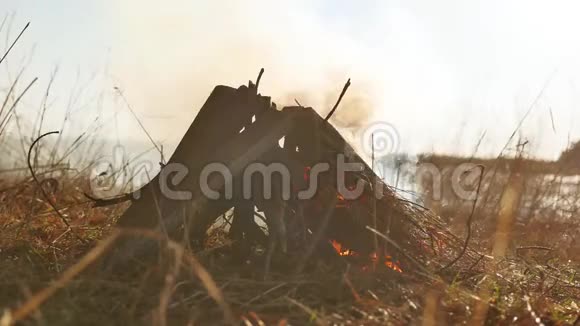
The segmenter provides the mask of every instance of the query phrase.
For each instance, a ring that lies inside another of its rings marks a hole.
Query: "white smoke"
[[[348,77],[352,78],[353,84],[336,116],[336,123],[350,127],[358,125],[369,117],[373,104],[373,89],[369,86],[370,72],[361,57],[364,49],[354,41],[322,26],[310,1],[275,2],[262,0],[252,1],[198,1],[176,0],[166,3],[148,0],[115,1],[115,20],[118,24],[118,45],[114,48],[115,72],[120,84],[132,105],[143,112],[163,114],[180,118],[157,123],[152,132],[158,136],[170,134],[173,139],[181,136],[215,85],[222,84],[236,87],[255,79],[261,66],[266,69],[259,92],[272,96],[279,104],[294,105],[294,98],[303,105],[315,107],[322,115],[329,111]]]

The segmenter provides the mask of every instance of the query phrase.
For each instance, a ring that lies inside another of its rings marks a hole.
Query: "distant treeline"
[[[580,175],[580,141],[577,141],[564,151],[563,151],[558,160],[554,161],[525,158],[520,161],[522,172],[534,174]],[[516,157],[485,158],[432,154],[420,154],[418,157],[418,163],[430,163],[440,168],[455,166],[466,162],[483,165],[487,168],[493,168],[499,171],[509,171],[512,166],[516,163]]]

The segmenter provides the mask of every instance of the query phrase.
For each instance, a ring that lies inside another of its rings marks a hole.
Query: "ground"
[[[21,324],[71,325],[116,324],[130,325],[153,324],[224,324],[229,317],[247,325],[351,324],[355,325],[406,324],[459,324],[483,318],[486,324],[578,324],[580,285],[578,281],[579,257],[566,256],[567,251],[547,246],[512,246],[505,258],[498,261],[487,255],[477,256],[476,252],[486,252],[491,239],[474,237],[469,242],[470,252],[476,259],[463,259],[444,271],[432,270],[429,275],[408,265],[399,271],[388,268],[378,268],[349,256],[315,260],[302,274],[289,273],[291,258],[276,257],[269,280],[261,279],[262,258],[259,249],[246,261],[237,261],[232,253],[235,247],[220,227],[212,230],[204,250],[194,252],[169,248],[158,261],[141,266],[130,274],[112,276],[99,272],[97,259],[89,259],[86,269],[82,264],[83,258],[94,254],[95,249],[107,250],[101,242],[115,234],[114,222],[128,204],[97,208],[82,194],[83,180],[59,180],[57,189],[49,194],[63,216],[72,227],[70,231],[41,194],[36,183],[29,179],[8,182],[1,187],[0,234],[0,289],[0,306],[5,309],[1,325],[9,325],[16,319]],[[554,244],[561,238],[562,226],[555,222],[538,230],[539,224],[514,228],[514,237],[542,235],[543,239],[554,239]],[[446,241],[438,241],[432,249],[435,253],[446,251]],[[488,234],[483,228],[494,228],[481,222],[473,234]],[[576,224],[568,224],[565,228],[577,228]],[[203,270],[208,273],[210,281],[204,278]],[[445,253],[433,257],[443,259]]]

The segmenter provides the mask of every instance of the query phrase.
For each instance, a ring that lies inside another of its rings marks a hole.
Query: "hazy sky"
[[[112,87],[119,86],[155,139],[171,147],[182,135],[215,84],[239,85],[255,78],[260,67],[266,68],[260,91],[287,105],[295,98],[324,114],[329,110],[347,78],[352,78],[352,86],[334,122],[340,129],[349,126],[359,131],[372,121],[388,121],[399,131],[401,149],[413,152],[434,150],[470,154],[482,133],[487,132],[479,153],[489,155],[497,154],[545,85],[544,91],[523,126],[521,135],[530,139],[535,154],[554,159],[571,139],[580,139],[580,21],[580,1],[497,0],[473,1],[458,0],[354,1],[235,1],[63,0],[2,0],[0,14],[15,13],[10,34],[12,39],[28,20],[32,24],[8,63],[2,63],[1,73],[17,71],[22,59],[34,51],[26,76],[41,78],[20,109],[26,114],[35,113],[55,65],[60,66],[53,92],[53,119],[63,113],[75,86],[91,81],[74,107],[76,123],[70,129],[71,137],[99,115],[118,117],[114,132],[103,130],[105,137],[142,137],[139,128],[115,95]],[[0,50],[5,45],[6,27],[0,34]],[[4,91],[8,81],[0,75],[0,91]]]

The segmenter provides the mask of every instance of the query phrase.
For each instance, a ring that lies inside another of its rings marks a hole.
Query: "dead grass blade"
[[[37,309],[60,289],[67,285],[67,284],[110,249],[116,240],[123,236],[141,236],[165,242],[167,247],[175,252],[176,261],[177,267],[173,269],[174,273],[180,265],[177,261],[185,260],[191,271],[201,282],[206,289],[209,295],[218,305],[223,311],[226,323],[232,325],[237,325],[236,319],[221,290],[217,285],[209,273],[196,258],[181,245],[173,240],[168,239],[163,235],[150,230],[130,229],[119,229],[114,231],[84,256],[77,263],[66,270],[57,281],[33,295],[31,298],[14,311],[6,311],[0,320],[0,325],[5,326],[12,325],[26,318]],[[171,292],[162,294],[160,301],[160,309],[166,309]]]
[[[35,83],[38,79],[36,76],[28,85],[24,90],[16,99],[8,111],[7,111],[5,116],[0,124],[0,136],[4,131],[4,130],[8,124],[16,107],[22,98],[29,90]]]
[[[32,177],[34,181],[37,185],[46,201],[67,227],[68,229],[72,231],[72,227],[68,221],[65,217],[55,205],[50,197],[46,192],[40,181],[37,177],[33,168],[31,160],[31,155],[34,148],[37,143],[44,137],[53,134],[59,134],[59,131],[53,131],[44,134],[37,138],[33,142],[29,148],[27,158],[28,167]],[[85,239],[81,238],[77,233],[73,233],[78,240],[84,243],[87,243]]]
[[[57,292],[94,262],[109,249],[121,234],[119,231],[114,231],[110,236],[100,241],[98,245],[81,258],[79,262],[72,266],[63,273],[60,278],[49,286],[41,290],[35,294],[27,301],[13,312],[10,314],[10,318],[5,325],[12,325],[22,320],[38,309],[42,304]]]
[[[221,290],[217,285],[210,273],[207,270],[191,252],[185,250],[185,248],[180,244],[168,238],[164,235],[150,230],[132,229],[122,229],[123,236],[124,235],[142,236],[163,242],[166,242],[166,246],[176,252],[178,256],[182,256],[186,263],[191,268],[191,272],[200,280],[208,292],[209,296],[214,300],[223,311],[226,322],[232,325],[237,325],[234,315]]]
[[[18,41],[25,31],[26,31],[30,24],[30,22],[29,21],[21,31],[17,37],[13,42],[4,55],[0,59],[0,64],[4,61],[7,56]],[[2,26],[4,23],[3,21]]]

